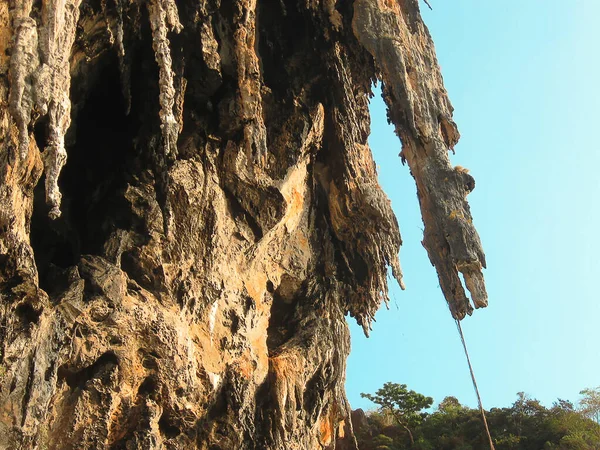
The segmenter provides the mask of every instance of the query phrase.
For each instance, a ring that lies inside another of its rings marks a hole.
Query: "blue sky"
[[[582,388],[600,386],[600,239],[600,146],[598,138],[600,131],[600,0],[431,0],[432,12],[422,3],[423,17],[433,37],[446,86],[455,109],[455,118],[462,136],[451,162],[468,168],[478,184],[468,200],[486,252],[488,267],[485,273],[491,305],[462,322],[485,408],[508,406],[514,402],[517,391],[524,391],[549,406],[559,397],[576,401]],[[434,398],[436,404],[448,395],[455,395],[462,403],[475,408],[476,400],[457,331],[438,285],[437,276],[422,246],[422,223],[413,179],[398,158],[400,144],[386,120],[384,104],[378,94],[372,101],[372,133],[369,140],[379,167],[380,182],[397,214],[404,243],[400,253],[407,290],[402,292],[394,282],[390,289],[390,309],[381,308],[369,340],[355,323],[351,323],[352,351],[348,360],[347,393],[352,407],[372,408],[371,402],[360,398],[360,392],[373,392],[387,381],[406,383],[410,388]]]

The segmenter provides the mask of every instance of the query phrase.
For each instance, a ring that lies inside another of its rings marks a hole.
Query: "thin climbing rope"
[[[457,327],[462,343],[465,354],[468,364],[472,380],[473,385],[476,395],[478,401],[478,405],[480,410],[486,433],[489,440],[490,449],[495,450],[495,449],[491,435],[486,418],[485,411],[483,407],[478,387],[470,359],[461,325],[459,320],[456,320]]]

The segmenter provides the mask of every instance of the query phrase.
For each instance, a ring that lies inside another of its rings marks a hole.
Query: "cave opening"
[[[123,194],[128,183],[135,160],[134,139],[139,129],[135,114],[126,115],[127,104],[122,92],[118,62],[116,56],[110,55],[97,63],[97,67],[89,70],[85,76],[88,80],[77,80],[88,85],[85,93],[77,95],[74,91],[72,124],[66,138],[67,162],[62,171],[59,180],[59,187],[62,194],[61,216],[53,221],[48,216],[49,207],[45,204],[44,181],[43,176],[34,192],[34,205],[31,223],[31,241],[38,270],[40,287],[52,295],[60,289],[61,277],[70,266],[76,265],[83,254],[102,255],[105,242],[112,232],[118,228],[129,229],[131,225],[131,214],[129,206]],[[35,133],[40,149],[44,147],[47,136],[47,122],[41,122],[36,125]]]

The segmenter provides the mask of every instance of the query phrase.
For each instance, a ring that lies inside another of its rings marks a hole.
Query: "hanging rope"
[[[473,385],[476,395],[478,403],[487,436],[489,440],[490,449],[495,450],[495,449],[491,435],[486,418],[485,411],[483,407],[480,395],[474,373],[471,363],[464,336],[461,326],[460,321],[456,320],[457,327],[462,343],[465,354],[468,364],[472,380]]]

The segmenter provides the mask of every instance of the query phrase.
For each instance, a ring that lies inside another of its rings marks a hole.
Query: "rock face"
[[[461,272],[476,307],[487,305],[481,269],[486,264],[465,198],[475,185],[470,175],[450,165],[448,154],[459,138],[428,32],[421,20],[417,0],[13,0],[0,6],[0,448],[15,449],[311,449],[356,448],[343,386],[350,337],[344,315],[351,314],[368,334],[372,318],[387,294],[387,267],[402,286],[398,253],[402,239],[388,200],[380,188],[367,139],[369,132],[368,105],[373,81],[382,80],[390,117],[403,144],[402,154],[415,178],[425,226],[425,244],[455,319],[473,311],[459,277]]]

